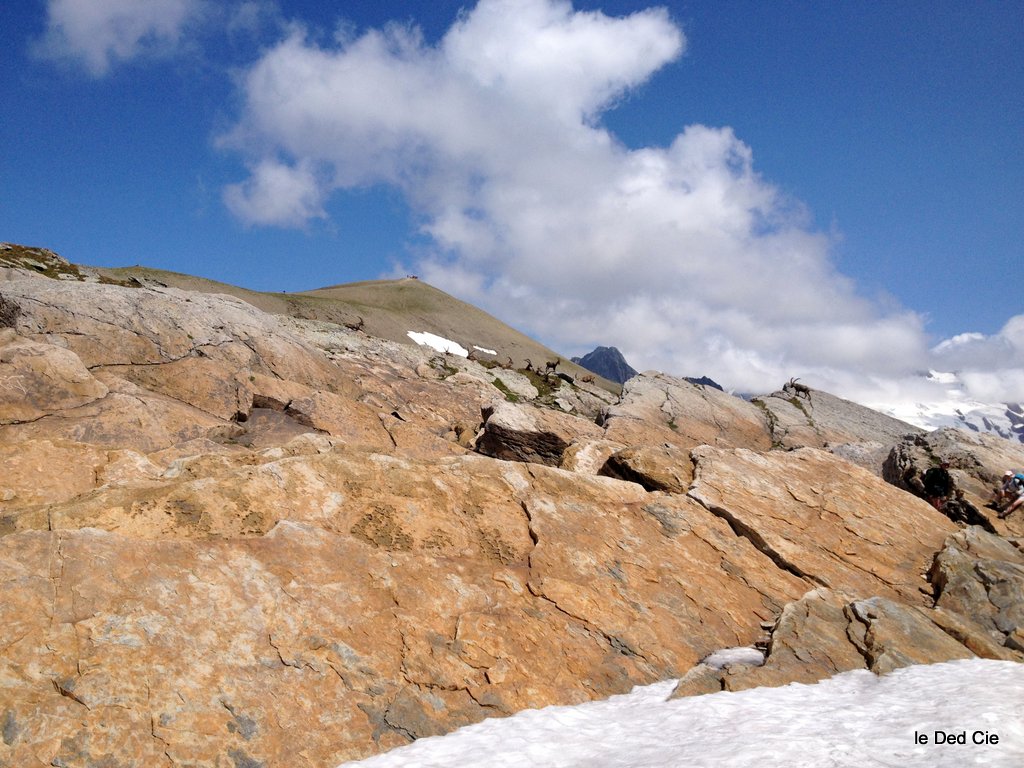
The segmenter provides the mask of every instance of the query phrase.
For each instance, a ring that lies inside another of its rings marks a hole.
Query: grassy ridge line
[[[593,374],[570,361],[568,356],[557,353],[480,309],[415,278],[356,282],[295,293],[264,293],[191,275],[139,266],[116,268],[95,268],[101,276],[121,281],[133,278],[143,282],[153,280],[179,289],[208,293],[222,293],[241,299],[265,312],[345,325],[362,322],[362,330],[369,335],[405,344],[415,344],[407,335],[408,331],[428,332],[456,342],[470,350],[475,346],[496,351],[495,360],[503,363],[511,356],[515,368],[523,368],[529,359],[536,367],[560,358],[559,370],[577,376]],[[594,375],[594,384],[617,394],[622,389],[618,384]]]

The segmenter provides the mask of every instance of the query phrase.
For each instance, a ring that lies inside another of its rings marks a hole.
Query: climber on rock
[[[939,511],[943,511],[946,501],[953,495],[956,485],[949,471],[949,461],[942,461],[938,467],[931,467],[924,474],[922,480],[924,487],[925,499]]]
[[[1016,473],[1012,470],[1008,470],[1004,473],[1002,485],[996,489],[993,500],[995,508],[999,510],[998,516],[1002,519],[1006,518],[1024,504],[1024,473]]]

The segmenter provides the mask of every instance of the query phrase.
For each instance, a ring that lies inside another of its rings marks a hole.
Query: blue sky
[[[559,2],[555,0],[349,3],[182,0],[43,0],[4,4],[0,17],[7,39],[0,71],[5,116],[0,125],[0,239],[50,247],[75,261],[108,265],[144,263],[264,290],[296,290],[413,271],[571,354],[614,342],[641,366],[731,379],[738,387],[794,371],[841,388],[857,375],[888,381],[933,363],[998,376],[998,396],[1024,398],[1018,315],[1024,229],[1024,9],[1019,3],[853,2]]]

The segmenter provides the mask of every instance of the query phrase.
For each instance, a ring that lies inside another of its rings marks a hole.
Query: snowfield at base
[[[440,352],[455,354],[464,357],[468,357],[469,351],[456,342],[428,332],[420,332],[408,331],[406,335],[419,345],[428,346]]]
[[[813,685],[799,684],[668,700],[675,683],[671,681],[638,688],[631,693],[596,702],[521,712],[508,718],[487,720],[441,737],[426,738],[369,759],[344,764],[345,768],[642,768],[726,767],[865,768],[880,766],[898,768],[984,766],[1018,768],[1024,765],[1024,664],[974,659],[902,668],[880,678],[869,671],[850,671]],[[915,743],[915,733],[927,737],[928,743]]]

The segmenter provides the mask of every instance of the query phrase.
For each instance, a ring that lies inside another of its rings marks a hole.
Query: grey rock
[[[811,390],[804,395],[791,390],[780,390],[768,395],[756,398],[752,401],[765,411],[770,426],[773,444],[778,447],[787,448],[809,447],[826,448],[832,445],[846,445],[854,443],[881,443],[889,445],[902,439],[904,435],[923,433],[921,429],[860,405],[819,390]],[[848,457],[851,450],[846,447],[845,451]],[[870,468],[877,473],[879,467]]]
[[[971,620],[1004,644],[1024,627],[1024,555],[1005,539],[972,526],[948,538],[942,551],[936,556],[930,575],[936,590],[936,605],[950,611],[954,611]]]
[[[633,445],[668,443],[684,449],[706,444],[723,447],[742,446],[758,449],[769,449],[771,443],[764,415],[757,406],[722,391],[656,372],[646,372],[629,380],[624,386],[620,401],[607,409],[605,420],[606,434],[609,439]]]

